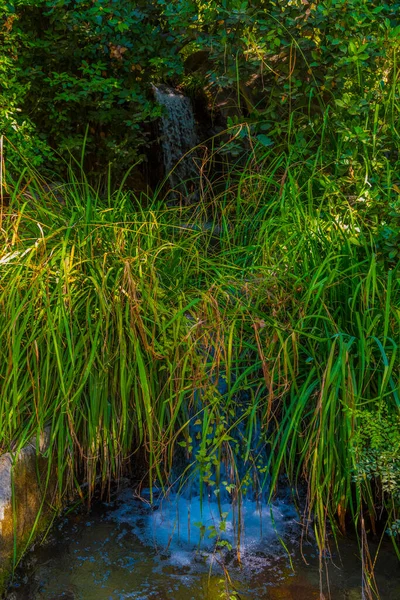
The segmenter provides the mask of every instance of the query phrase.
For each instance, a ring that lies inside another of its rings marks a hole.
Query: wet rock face
[[[3,591],[11,570],[14,556],[14,542],[16,542],[16,551],[18,556],[24,551],[26,547],[45,526],[51,515],[50,505],[54,502],[56,505],[56,481],[54,473],[48,474],[48,461],[43,455],[48,443],[48,434],[44,434],[37,444],[35,439],[17,454],[8,453],[0,456],[0,596]]]
[[[3,522],[5,525],[5,514],[12,501],[12,458],[10,454],[6,454],[0,457],[0,537],[0,549],[3,535]]]

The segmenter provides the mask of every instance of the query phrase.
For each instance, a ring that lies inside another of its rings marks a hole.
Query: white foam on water
[[[229,502],[219,503],[213,499],[200,501],[200,497],[187,498],[174,493],[160,499],[151,507],[143,509],[144,505],[134,498],[131,490],[126,490],[120,494],[117,509],[110,514],[110,518],[121,524],[128,524],[144,545],[150,545],[160,553],[167,556],[170,563],[177,566],[192,567],[199,558],[210,560],[215,554],[216,550],[240,550],[241,559],[251,561],[255,556],[262,567],[268,560],[268,555],[276,555],[281,547],[280,539],[289,534],[296,522],[296,513],[293,506],[282,500],[269,505],[244,498],[239,505]]]

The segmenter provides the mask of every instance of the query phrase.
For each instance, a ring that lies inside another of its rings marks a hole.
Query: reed
[[[140,449],[145,452],[150,482],[167,482],[178,444],[184,445],[190,463],[198,467],[206,484],[208,462],[230,459],[234,470],[238,454],[234,431],[242,435],[241,460],[250,464],[255,433],[268,447],[268,462],[262,467],[272,496],[284,472],[294,489],[307,486],[305,523],[312,522],[321,549],[325,548],[328,525],[344,530],[349,519],[356,523],[367,508],[373,522],[377,497],[394,523],[399,506],[371,479],[356,476],[362,449],[357,433],[367,412],[397,418],[399,407],[399,369],[400,293],[398,269],[377,248],[373,216],[347,195],[343,182],[323,175],[316,163],[265,152],[211,186],[205,183],[199,205],[167,207],[158,197],[137,199],[122,188],[100,195],[81,174],[71,171],[69,180],[55,191],[28,169],[8,185],[8,205],[3,208],[0,265],[0,451],[21,448],[29,437],[51,426],[50,456],[56,464],[60,490],[88,481],[91,491],[99,480],[104,487],[121,473],[132,454]],[[189,436],[189,421],[199,422],[199,445],[194,448]],[[221,378],[227,383],[222,391],[218,385]],[[210,424],[216,434],[209,440]]]

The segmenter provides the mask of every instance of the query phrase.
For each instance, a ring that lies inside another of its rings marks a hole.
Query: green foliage
[[[24,36],[20,31],[15,29],[15,24],[17,17],[12,6],[6,4],[2,1],[0,5],[0,41],[2,50],[0,58],[0,133],[6,136],[18,151],[14,152],[12,148],[10,153],[20,164],[20,158],[29,160],[34,166],[38,166],[45,160],[51,160],[52,155],[50,150],[40,137],[35,135],[35,126],[21,108],[24,98],[28,91],[28,87],[21,77],[21,69],[18,64],[18,52],[21,42]]]
[[[373,411],[364,411],[359,414],[360,429],[357,433],[357,441],[356,446],[360,452],[357,464],[357,473],[356,480],[366,479],[380,483],[384,496],[381,501],[385,506],[385,498],[397,505],[400,501],[400,416],[399,411],[394,411],[385,404],[380,410],[378,405]]]
[[[18,86],[15,91],[24,113],[30,115],[39,134],[62,154],[66,151],[75,153],[81,149],[87,126],[89,127],[87,142],[90,169],[99,170],[110,162],[120,161],[124,164],[132,164],[140,155],[139,148],[147,143],[146,121],[159,115],[159,110],[149,98],[149,82],[155,70],[153,63],[157,55],[157,75],[173,72],[177,64],[167,65],[161,32],[150,20],[154,11],[151,4],[142,10],[139,5],[134,10],[130,1],[114,3],[106,2],[64,2],[43,0],[38,2],[21,2],[9,10],[9,31],[3,32],[3,36],[13,46],[12,55],[8,60],[12,61]]]
[[[330,105],[332,128],[346,133],[348,141],[344,156],[353,160],[373,132],[374,145],[391,150],[393,135],[397,135],[394,122],[385,118],[382,98],[391,95],[392,104],[398,99],[393,77],[400,36],[399,3],[360,0],[311,2],[235,1],[223,2],[192,0],[156,0],[152,2],[126,0],[72,1],[48,0],[8,2],[2,1],[0,40],[4,51],[1,58],[0,83],[2,98],[0,118],[1,129],[20,151],[36,164],[47,163],[52,157],[51,147],[65,156],[80,153],[87,127],[86,152],[88,172],[104,172],[110,162],[122,170],[151,154],[155,133],[151,125],[159,116],[160,110],[154,103],[151,83],[163,81],[176,85],[192,85],[194,77],[207,92],[211,109],[217,112],[228,91],[236,106],[236,122],[247,122],[261,143],[277,144],[288,137],[291,144],[294,126],[311,153],[320,144],[313,134],[323,122],[326,107]],[[199,51],[203,52],[200,66],[189,67],[189,62]],[[372,106],[375,110],[373,123],[369,123]]]
[[[29,171],[16,183],[8,172],[9,205],[3,212],[3,247],[0,259],[0,317],[1,345],[0,438],[3,450],[52,425],[51,450],[58,464],[59,486],[65,490],[67,472],[83,473],[89,483],[119,475],[134,446],[146,448],[150,480],[166,481],[177,444],[182,445],[205,486],[220,487],[239,498],[246,493],[248,475],[234,485],[210,475],[225,460],[237,474],[237,464],[245,462],[252,474],[255,465],[260,487],[269,477],[272,495],[284,471],[294,487],[306,480],[308,492],[307,517],[312,516],[320,548],[326,544],[327,521],[345,526],[347,514],[357,519],[363,504],[386,506],[389,527],[396,526],[400,508],[396,489],[399,398],[399,356],[400,296],[398,264],[391,271],[375,243],[374,203],[359,208],[343,191],[341,179],[330,179],[322,186],[316,165],[260,145],[245,168],[235,171],[217,189],[203,182],[203,195],[197,207],[168,207],[156,197],[145,210],[134,197],[119,190],[102,199],[83,177],[73,176],[55,192]],[[261,430],[270,455],[266,463],[254,465],[252,432]],[[369,415],[377,409],[383,425],[371,434]],[[188,429],[191,417],[197,427],[196,449]],[[227,389],[221,393],[215,384],[223,376]],[[386,489],[373,485],[377,474]],[[393,427],[384,433],[385,418]],[[203,226],[211,217],[213,228]],[[376,461],[367,468],[367,459]]]
[[[166,481],[177,444],[181,446],[199,471],[204,485],[214,486],[212,474],[223,460],[249,463],[249,474],[236,484],[217,482],[230,493],[245,494],[252,467],[252,431],[261,430],[271,453],[267,464],[255,465],[261,482],[270,477],[272,494],[283,471],[294,485],[307,481],[307,518],[312,515],[319,547],[326,544],[327,520],[344,528],[349,514],[356,522],[365,504],[371,516],[378,506],[394,539],[399,529],[399,310],[400,170],[398,122],[400,104],[397,57],[400,42],[399,3],[358,0],[309,2],[166,0],[22,1],[3,4],[0,26],[0,126],[7,139],[6,205],[2,207],[3,248],[0,257],[0,378],[0,447],[1,451],[52,425],[51,451],[58,461],[59,485],[64,491],[67,472],[84,473],[89,484],[119,475],[134,446],[145,447],[151,480]],[[101,195],[88,184],[88,178],[114,164],[116,176],[152,151],[153,125],[161,111],[154,101],[151,84],[161,81],[184,88],[194,97],[200,88],[207,95],[212,116],[222,113],[230,130],[213,140],[213,164],[202,166],[216,178],[203,178],[198,206],[168,207],[160,197],[146,199],[146,208],[120,185],[114,194],[110,177]],[[69,172],[69,180],[54,189],[23,164],[62,170],[55,153],[85,157],[86,174]],[[188,426],[198,389],[202,395],[195,449]],[[228,391],[220,394],[214,382],[224,376]],[[245,428],[242,446],[231,430]],[[200,51],[201,65],[192,62]]]

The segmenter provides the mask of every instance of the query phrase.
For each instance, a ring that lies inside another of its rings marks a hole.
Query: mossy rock
[[[18,559],[35,539],[43,532],[51,521],[59,504],[55,472],[48,472],[49,464],[43,453],[47,445],[47,440],[45,435],[37,446],[35,439],[18,453],[14,455],[8,453],[0,456],[0,596],[4,593],[6,585],[12,571],[14,559]]]

